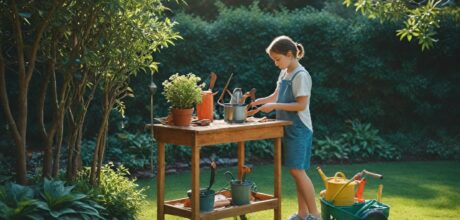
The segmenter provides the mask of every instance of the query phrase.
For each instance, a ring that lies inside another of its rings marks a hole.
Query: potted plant
[[[190,125],[192,116],[193,110],[194,105],[201,102],[202,96],[201,97],[202,88],[204,84],[199,85],[198,83],[201,79],[192,73],[184,75],[180,75],[177,73],[172,75],[169,79],[163,82],[164,90],[162,94],[166,97],[167,102],[171,104],[171,114],[173,119],[173,123],[178,126],[186,126]]]

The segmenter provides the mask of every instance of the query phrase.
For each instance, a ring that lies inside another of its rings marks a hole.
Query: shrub
[[[42,215],[48,208],[46,203],[42,201],[38,200],[34,198],[35,192],[31,187],[18,185],[13,183],[8,183],[4,186],[0,186],[0,219],[43,219]]]
[[[362,123],[358,120],[346,121],[350,126],[349,131],[341,135],[341,141],[345,148],[349,149],[350,157],[354,160],[368,160],[373,158],[378,159],[383,159],[387,160],[394,159],[400,159],[400,153],[396,149],[381,138],[379,134],[379,130],[372,128],[371,123]]]
[[[378,130],[372,127],[370,123],[362,123],[356,119],[352,121],[346,121],[349,126],[349,130],[342,134],[337,138],[331,138],[326,136],[325,139],[319,139],[315,140],[315,146],[313,149],[313,156],[318,158],[321,160],[358,161],[366,161],[372,159],[381,159],[388,160],[401,158],[400,152],[395,148],[384,140],[379,134]]]
[[[100,181],[98,185],[93,188],[89,185],[88,181],[90,172],[90,168],[86,168],[77,175],[76,183],[78,190],[89,193],[91,197],[105,208],[104,215],[109,219],[135,219],[140,210],[146,196],[143,193],[146,188],[139,188],[134,179],[128,179],[129,172],[125,167],[121,166],[114,168],[113,164],[110,163],[103,166],[101,172]]]
[[[138,169],[143,169],[150,165],[150,156],[152,152],[152,147],[155,151],[156,147],[149,133],[133,134],[126,131],[122,131],[109,136],[107,142],[107,147],[103,162],[107,163],[111,161],[118,165],[124,164],[123,165],[131,170]],[[88,166],[92,162],[94,150],[95,142],[94,140],[86,140],[82,142],[82,159],[85,166]]]
[[[27,186],[23,186],[13,183],[8,183],[3,187],[0,188],[0,219],[74,219],[105,219],[100,215],[100,211],[105,209],[94,201],[88,198],[87,194],[72,192],[74,186],[65,186],[63,181],[52,180],[44,179],[43,182],[31,187]]]

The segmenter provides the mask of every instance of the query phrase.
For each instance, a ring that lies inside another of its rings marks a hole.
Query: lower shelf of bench
[[[261,193],[252,193],[252,196],[256,199],[245,205],[235,206],[231,205],[223,207],[214,208],[214,210],[209,212],[204,212],[200,213],[200,219],[218,219],[227,217],[236,216],[259,211],[273,209],[277,208],[280,201],[272,195]],[[189,203],[190,202],[189,198],[180,198],[182,199],[171,200],[165,202],[164,207],[165,214],[169,214],[186,218],[191,218],[192,212],[190,207],[184,207],[181,204]],[[222,194],[229,198],[230,193],[227,191],[225,191],[217,194]]]

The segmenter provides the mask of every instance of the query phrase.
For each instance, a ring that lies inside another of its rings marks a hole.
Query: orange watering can
[[[197,116],[199,120],[201,120],[206,119],[211,121],[212,123],[214,116],[214,101],[213,96],[217,94],[212,92],[214,86],[217,78],[217,76],[213,71],[210,76],[210,81],[209,88],[207,91],[203,91],[201,95],[202,95],[202,102],[197,104]]]

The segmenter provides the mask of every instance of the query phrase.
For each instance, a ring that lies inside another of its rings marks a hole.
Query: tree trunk
[[[64,120],[63,118],[60,122],[56,136],[57,138],[56,147],[54,151],[53,167],[52,172],[52,177],[55,178],[58,176],[60,167],[60,161],[61,149],[63,137],[63,134]]]
[[[100,168],[102,165],[102,157],[103,151],[105,147],[104,146],[107,133],[109,115],[110,115],[111,106],[109,106],[109,102],[105,99],[102,109],[103,109],[103,115],[102,119],[97,138],[94,154],[90,175],[90,181],[89,179],[90,184],[94,186],[97,185],[98,181],[97,177],[99,172],[100,172]]]

